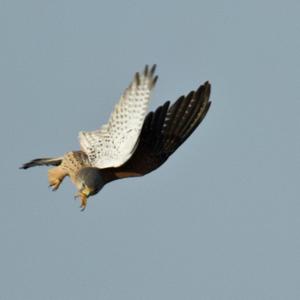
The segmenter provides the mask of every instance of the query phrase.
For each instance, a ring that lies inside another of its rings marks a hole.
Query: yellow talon
[[[75,196],[74,198],[77,199],[75,198],[80,198],[81,202],[80,209],[81,207],[81,211],[85,210],[85,209],[87,205],[87,200],[90,194],[90,191],[87,189],[86,189],[79,191]]]
[[[85,209],[87,205],[87,199],[86,195],[82,194],[81,195],[81,204],[80,208],[81,206],[81,211],[85,210]]]
[[[49,185],[50,188],[52,188],[52,191],[55,191],[59,188],[61,181],[57,181],[59,180],[55,181],[52,181]]]

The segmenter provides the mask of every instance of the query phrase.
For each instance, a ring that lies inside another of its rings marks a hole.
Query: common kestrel
[[[209,96],[211,87],[209,82],[206,82],[195,91],[191,91],[187,96],[182,96],[172,104],[168,101],[154,111],[147,113],[150,96],[158,77],[154,75],[156,64],[149,69],[147,65],[142,73],[136,73],[132,82],[124,92],[106,124],[99,129],[94,131],[79,132],[80,151],[71,151],[60,157],[52,158],[38,158],[22,165],[23,170],[34,166],[51,165],[55,167],[48,170],[48,181],[53,190],[57,190],[64,178],[68,175],[78,190],[76,197],[80,197],[82,211],[86,206],[88,197],[96,194],[102,189],[104,185],[114,180],[130,177],[142,176],[156,169],[164,163],[168,158],[194,131],[204,118],[210,106]]]

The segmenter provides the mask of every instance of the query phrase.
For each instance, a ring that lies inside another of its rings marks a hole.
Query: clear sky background
[[[103,299],[107,300],[218,299],[300,299],[300,193],[299,188],[300,146],[299,130],[300,98],[300,1],[236,1],[142,1],[0,0],[0,85],[1,117],[0,286],[0,300],[38,299],[49,300]],[[106,121],[121,93],[130,81],[135,71],[141,70],[147,64],[157,63],[159,79],[151,104],[151,110],[168,100],[175,100],[208,79],[212,84],[212,106],[204,122],[185,144],[158,170],[145,177],[114,182],[89,201],[87,211],[80,212],[79,203],[73,200],[75,189],[68,178],[55,194],[47,188],[47,168],[36,168],[25,171],[17,169],[22,163],[36,157],[55,156],[78,148],[77,131],[95,129]]]

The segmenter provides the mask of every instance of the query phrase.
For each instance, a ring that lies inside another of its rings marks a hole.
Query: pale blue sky
[[[2,161],[0,215],[0,300],[97,299],[111,300],[216,299],[300,299],[300,206],[299,177],[300,155],[299,123],[300,103],[300,1],[295,1],[134,1],[80,1],[62,0],[34,1],[0,0],[0,82],[2,143],[1,150]],[[82,214],[73,198],[75,189],[68,179],[56,194],[47,189],[47,168],[37,168],[26,171],[17,170],[20,164],[36,157],[60,155],[67,151],[78,149],[77,131],[95,129],[105,122],[121,93],[137,70],[141,70],[146,64],[158,63],[159,80],[151,104],[152,109],[167,100],[173,100],[207,80],[211,80],[213,105],[202,125],[162,168],[146,177],[115,182],[107,186],[89,202],[88,209]]]

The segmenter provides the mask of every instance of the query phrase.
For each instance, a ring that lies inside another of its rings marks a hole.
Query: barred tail
[[[19,168],[22,169],[27,169],[31,167],[38,166],[43,166],[43,165],[47,166],[52,165],[52,166],[56,166],[60,165],[63,159],[63,157],[59,157],[55,158],[40,158],[32,160],[24,164]]]

